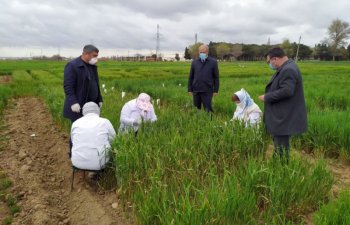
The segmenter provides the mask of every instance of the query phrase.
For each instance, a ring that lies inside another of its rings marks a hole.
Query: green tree
[[[280,46],[284,51],[287,56],[291,58],[295,56],[295,51],[294,53],[293,47],[288,39],[285,39]]]
[[[199,47],[204,44],[200,42],[197,43],[189,46],[190,54],[192,59],[197,59],[199,56]]]
[[[226,55],[230,54],[231,49],[229,44],[228,43],[220,42],[222,43],[218,43],[216,49],[218,59],[219,59],[223,60]]]
[[[298,59],[305,60],[303,59],[308,59],[310,58],[312,54],[312,50],[309,46],[302,44],[299,45],[299,46]],[[294,41],[291,45],[293,49],[293,52],[296,54],[298,46],[298,44],[295,42]],[[293,56],[296,57],[296,56],[297,55]]]
[[[211,40],[208,46],[209,48],[209,56],[216,58],[217,58],[216,44],[213,42]]]
[[[333,61],[339,54],[339,48],[343,47],[346,43],[345,41],[349,38],[350,34],[350,30],[349,23],[342,21],[339,19],[334,19],[328,28],[328,34],[329,36],[328,41],[332,51]]]
[[[180,57],[178,53],[175,54],[175,58],[178,62],[180,59]]]
[[[191,58],[190,50],[186,47],[185,49],[184,56],[185,59],[190,60]]]
[[[314,54],[315,59],[324,60],[330,60],[332,59],[330,47],[325,43],[321,43],[316,46],[315,45]]]
[[[232,56],[236,59],[238,59],[242,54],[243,53],[242,48],[243,45],[241,44],[231,44],[230,49],[230,56]]]

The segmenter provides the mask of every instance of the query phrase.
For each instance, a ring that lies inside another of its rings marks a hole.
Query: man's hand
[[[213,94],[214,97],[218,95],[217,91],[216,93],[215,91]]]
[[[193,96],[193,92],[188,92],[189,96]]]
[[[79,104],[77,102],[76,104],[74,104],[71,106],[71,110],[76,113],[80,113],[81,108]]]
[[[99,104],[100,110],[102,107],[103,103],[101,102],[99,102]]]
[[[262,95],[258,97],[260,101],[261,100],[263,103],[264,101],[264,95]]]

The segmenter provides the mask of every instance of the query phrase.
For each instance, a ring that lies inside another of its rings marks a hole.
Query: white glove
[[[100,110],[102,107],[103,103],[101,102],[99,102],[99,104]]]
[[[74,104],[71,106],[71,110],[76,113],[80,113],[81,108],[79,104],[77,102],[76,104]]]
[[[141,118],[137,119],[135,119],[133,123],[133,126],[139,126],[142,122]]]

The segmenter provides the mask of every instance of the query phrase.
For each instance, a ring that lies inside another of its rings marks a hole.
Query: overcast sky
[[[195,33],[199,34],[197,40],[205,43],[223,41],[235,43],[248,43],[265,44],[270,37],[271,44],[279,43],[286,39],[297,42],[300,35],[302,36],[302,43],[312,46],[327,37],[327,28],[333,19],[339,18],[350,23],[350,0],[291,0],[287,1],[269,0],[158,0],[47,0],[0,0],[0,56],[25,56],[42,54],[49,55],[59,52],[63,55],[68,56],[79,54],[83,45],[92,42],[101,49],[101,55],[131,54],[155,52],[156,44],[156,27],[160,24],[161,40],[160,46],[162,52],[178,52],[182,54],[185,47],[194,42]]]

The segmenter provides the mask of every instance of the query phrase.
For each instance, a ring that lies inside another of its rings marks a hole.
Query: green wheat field
[[[264,106],[256,98],[263,93],[272,73],[265,62],[219,62],[220,88],[219,95],[213,99],[214,114],[211,116],[192,107],[192,99],[187,93],[187,84],[190,62],[116,62],[110,61],[98,63],[100,81],[100,85],[104,84],[102,116],[109,119],[116,130],[118,129],[120,112],[124,103],[134,98],[141,92],[149,93],[153,99],[158,121],[152,124],[144,123],[136,139],[133,134],[117,136],[112,145],[113,161],[111,165],[114,169],[118,184],[118,193],[126,210],[132,209],[139,224],[187,224],[191,225],[212,224],[304,224],[310,216],[313,224],[350,224],[350,192],[345,189],[337,196],[333,196],[331,189],[335,181],[331,172],[327,167],[327,158],[335,158],[350,163],[350,62],[298,62],[304,81],[304,88],[308,114],[308,132],[292,139],[292,153],[289,165],[283,165],[266,153],[271,150],[272,139],[265,131],[263,125],[256,129],[245,129],[243,124],[229,122],[236,107],[231,101],[232,93],[244,87],[262,110]],[[8,98],[24,96],[40,96],[46,103],[58,125],[68,133],[70,126],[69,121],[62,117],[64,97],[63,86],[63,70],[66,62],[28,61],[0,61],[0,75],[12,75],[12,81],[7,84],[0,84],[0,112],[4,111]],[[316,160],[310,160],[302,154],[306,154]],[[122,100],[122,91],[127,93]]]

